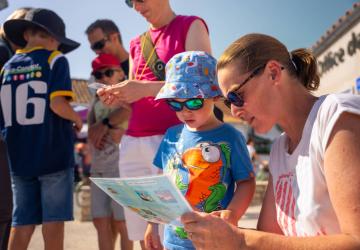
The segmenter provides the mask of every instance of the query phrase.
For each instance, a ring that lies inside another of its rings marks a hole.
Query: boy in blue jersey
[[[76,129],[80,130],[82,126],[81,118],[70,106],[69,101],[73,97],[68,62],[62,53],[66,53],[78,47],[79,44],[65,37],[65,26],[61,18],[55,13],[46,9],[34,9],[29,11],[23,20],[9,20],[4,23],[4,30],[8,38],[13,42],[23,46],[24,50],[18,50],[14,56],[7,62],[1,72],[1,128],[8,147],[14,204],[13,213],[13,218],[9,249],[26,249],[36,225],[41,224],[46,249],[63,249],[64,233],[64,221],[73,219],[72,206],[73,167],[74,163],[73,154],[73,123]]]
[[[244,139],[240,132],[228,124],[224,124],[215,117],[213,110],[215,101],[221,96],[216,75],[216,59],[204,52],[190,51],[175,55],[166,65],[166,79],[165,84],[159,92],[156,99],[165,99],[170,107],[175,111],[177,116],[184,124],[178,125],[168,129],[159,148],[154,160],[154,165],[173,178],[173,180],[190,204],[195,210],[216,214],[235,225],[248,207],[252,198],[255,186],[254,175],[251,163]],[[171,225],[165,225],[164,245],[165,249],[194,249],[191,240],[191,236],[186,233],[182,227],[175,227]],[[160,246],[156,224],[149,224],[145,236],[145,244],[150,249],[155,249]]]

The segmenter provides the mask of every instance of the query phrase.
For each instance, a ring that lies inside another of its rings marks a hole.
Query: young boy
[[[91,143],[92,162],[91,173],[91,177],[119,177],[119,144],[122,136],[125,132],[130,114],[130,106],[127,104],[122,107],[115,109],[108,108],[100,101],[97,95],[95,95],[88,117],[89,131],[91,131],[97,122],[104,123],[107,129],[104,137],[98,147],[93,143]],[[99,249],[114,249],[113,243],[117,240],[112,238],[120,233],[121,239],[121,249],[128,250],[133,249],[133,244],[128,237],[123,208],[113,200],[95,184],[91,182],[91,210],[93,221],[97,231],[98,239]],[[126,78],[124,72],[120,66],[120,62],[115,56],[108,54],[101,54],[92,61],[92,74],[97,82],[108,85],[116,84],[123,81]],[[114,112],[118,113],[117,124],[109,120],[109,115]],[[112,229],[112,225],[116,226],[113,234]]]
[[[4,30],[7,36],[11,41],[24,47],[23,51],[19,49],[14,56],[6,63],[1,73],[1,103],[2,113],[1,126],[8,149],[11,171],[14,204],[11,236],[9,249],[26,249],[36,224],[41,224],[46,249],[63,249],[64,227],[64,221],[73,220],[73,207],[72,198],[74,155],[73,136],[74,138],[73,123],[78,131],[82,128],[82,122],[80,116],[73,110],[69,103],[73,96],[68,62],[62,53],[67,53],[77,48],[80,44],[65,37],[65,26],[61,18],[55,12],[45,9],[34,9],[29,11],[23,20],[9,20],[4,23]]]
[[[156,98],[165,99],[170,107],[175,111],[177,116],[183,123],[168,129],[154,159],[154,165],[162,170],[166,174],[171,175],[177,186],[195,210],[202,211],[209,213],[216,211],[218,215],[235,225],[246,210],[252,198],[255,185],[251,163],[244,139],[240,132],[228,124],[224,124],[217,119],[213,112],[214,103],[221,95],[216,76],[216,60],[205,52],[191,51],[175,55],[166,65],[166,81]],[[166,249],[194,249],[190,237],[182,228],[165,225],[164,245]],[[160,245],[156,232],[156,224],[149,224],[145,237],[145,242],[148,247],[156,247]]]

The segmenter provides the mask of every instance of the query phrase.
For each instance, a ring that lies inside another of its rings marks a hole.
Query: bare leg
[[[141,239],[140,244],[142,250],[146,250],[145,243],[143,239],[142,241]]]
[[[3,250],[7,250],[8,248],[8,242],[10,234],[11,226],[11,220],[7,222],[1,222],[0,225],[0,249]]]
[[[112,216],[111,221],[111,229],[112,233],[113,245],[113,249],[115,249],[115,246],[117,239],[119,233],[117,227],[116,222],[113,218]]]
[[[111,217],[106,217],[104,218],[95,218],[94,217],[93,222],[97,231],[98,236],[98,240],[99,250],[114,250],[113,237],[111,226]]]
[[[133,248],[133,241],[132,241],[129,239],[127,230],[125,221],[123,220],[119,221],[115,221],[115,224],[118,232],[120,233],[121,239],[120,238],[121,244],[121,248],[119,249],[126,250],[132,250]]]
[[[35,225],[27,225],[25,226],[20,226],[12,227],[11,229],[9,243],[9,250],[25,250],[27,249],[33,233],[35,228]]]
[[[64,222],[47,222],[42,224],[42,232],[44,240],[44,244],[45,250],[63,250],[64,248]]]

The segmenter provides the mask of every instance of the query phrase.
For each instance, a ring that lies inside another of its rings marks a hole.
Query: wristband
[[[102,120],[102,124],[106,125],[109,129],[113,129],[115,127],[113,126],[109,123],[109,118],[105,118]]]

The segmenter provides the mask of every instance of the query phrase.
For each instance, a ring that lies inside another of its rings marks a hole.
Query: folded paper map
[[[159,175],[153,176],[127,178],[90,178],[91,180],[113,199],[124,207],[136,213],[147,221],[165,224],[171,224],[175,226],[181,226],[179,219],[180,216],[186,212],[192,211],[192,208],[175,185],[167,175]]]

